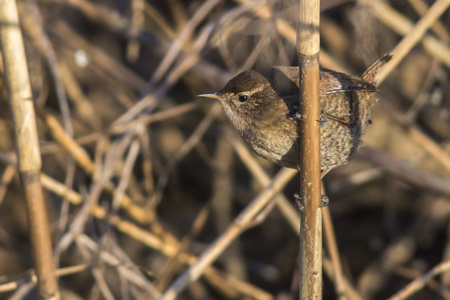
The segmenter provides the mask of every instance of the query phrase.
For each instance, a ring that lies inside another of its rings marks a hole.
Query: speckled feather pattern
[[[299,74],[298,67],[273,67],[255,71],[244,71],[232,79],[228,83],[219,93],[221,102],[227,115],[236,128],[243,139],[255,153],[283,167],[298,168],[299,162],[299,130],[298,121],[289,117],[296,112],[294,106],[298,105],[298,96]],[[361,138],[365,131],[370,120],[370,107],[377,101],[376,94],[377,89],[373,81],[377,71],[380,67],[390,60],[390,56],[386,55],[376,62],[357,78],[352,76],[326,69],[320,69],[320,94],[321,114],[327,122],[322,122],[320,130],[321,137],[321,170],[328,170],[340,165],[345,164],[361,144]],[[247,96],[246,101],[240,101],[240,96]]]

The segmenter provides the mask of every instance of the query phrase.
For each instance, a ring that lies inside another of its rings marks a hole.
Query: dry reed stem
[[[144,184],[145,192],[149,195],[154,194],[154,186],[153,167],[153,163],[151,157],[151,150],[152,146],[149,135],[149,130],[146,131],[138,132],[139,138],[142,148],[143,161],[142,168],[143,173],[144,177]]]
[[[437,20],[434,25],[431,26],[431,30],[435,31],[434,32],[443,42],[448,43],[450,40],[450,36],[444,24],[439,20]],[[414,9],[421,17],[426,14],[429,8],[427,4],[426,4],[424,0],[407,0]]]
[[[69,0],[61,4],[70,5],[76,9],[80,10],[84,15],[94,22],[103,24],[107,26],[110,30],[117,33],[122,34],[129,38],[136,38],[143,39],[140,28],[134,26],[128,19],[123,17],[116,11],[109,9],[107,6],[95,4],[85,0]],[[59,4],[62,2],[56,2]]]
[[[386,25],[391,28],[398,33],[405,36],[409,34],[414,27],[412,22],[407,18],[398,12],[393,9],[388,5],[383,2],[379,1],[375,1],[361,0],[366,5],[372,8],[373,13]],[[450,66],[450,48],[446,45],[437,39],[429,35],[425,35],[422,39],[422,42],[425,50],[432,55],[448,66]]]
[[[189,44],[190,41],[187,41],[186,44]]]
[[[275,21],[276,27],[279,33],[289,42],[293,45],[296,45],[296,30],[283,19],[277,18]],[[325,51],[321,49],[320,59],[320,63],[325,67],[341,72],[345,72],[345,69],[339,64]],[[261,3],[261,6],[255,7],[252,11],[256,16],[262,19],[269,19],[273,16],[269,6]],[[250,2],[250,0],[234,0],[239,3],[246,4]]]
[[[47,189],[62,197],[67,197],[69,201],[73,204],[77,205],[81,204],[82,200],[82,197],[77,193],[72,190],[65,185],[45,174],[41,172],[41,184]]]
[[[415,222],[406,230],[406,234],[400,236],[390,244],[386,245],[379,257],[363,271],[358,280],[359,291],[363,294],[365,299],[369,299],[385,288],[389,286],[390,280],[390,275],[395,268],[406,264],[414,258],[414,253],[419,250],[420,233],[423,233],[423,228],[428,227],[433,227],[437,228],[440,224],[444,224],[447,220],[448,213],[450,210],[450,206],[445,198],[430,202],[428,201],[424,211],[419,219]]]
[[[26,4],[22,4],[23,17],[23,27],[24,29],[32,39],[33,43],[40,52],[41,56],[45,58],[49,67],[53,80],[55,86],[55,90],[62,117],[65,130],[69,136],[73,136],[73,129],[72,122],[68,100],[66,94],[65,88],[60,77],[61,70],[53,46],[45,32],[41,14],[38,6],[35,1],[30,1]],[[66,180],[65,181],[66,186],[70,187],[72,186],[75,173],[75,162],[72,156],[67,156]],[[60,236],[67,224],[69,207],[68,202],[64,199],[59,218],[59,230],[58,237]],[[58,266],[59,262],[59,258],[58,253],[55,253],[55,265]],[[42,105],[45,103],[42,100]]]
[[[11,165],[8,165],[3,173],[3,174],[0,180],[0,207],[2,204],[7,191],[7,189],[14,176],[16,173],[16,167]]]
[[[24,29],[32,39],[35,45],[40,52],[41,56],[45,58],[49,67],[55,86],[55,90],[64,125],[65,130],[71,137],[73,134],[73,129],[69,105],[64,86],[62,82],[56,54],[50,41],[44,31],[42,17],[36,2],[31,0],[21,11],[25,12],[22,24],[23,24]]]
[[[212,200],[208,201],[199,212],[194,220],[189,233],[183,237],[177,250],[177,253],[168,260],[160,274],[157,281],[156,285],[159,290],[163,290],[166,288],[174,274],[178,269],[179,265],[183,261],[179,258],[186,253],[193,239],[200,233],[207,221],[210,214]]]
[[[352,285],[346,277],[343,277],[343,283],[345,287],[346,296],[350,299],[353,300],[363,300],[363,298],[359,293]],[[330,258],[324,257],[323,262],[323,267],[325,271],[328,275],[331,281],[335,282],[336,277],[334,274],[334,270],[333,263]]]
[[[162,79],[163,75],[167,73],[168,70],[179,54],[188,38],[190,38],[201,21],[203,21],[211,10],[218,4],[219,4],[219,0],[207,0],[201,7],[197,9],[195,13],[176,38],[171,44],[170,48],[169,48],[157,69],[153,74],[150,85],[152,85],[158,82]]]
[[[246,230],[249,223],[251,223],[254,218],[265,206],[284,186],[297,172],[296,170],[288,169],[282,169],[274,178],[271,184],[264,189],[235,219],[225,232],[213,243],[206,250],[189,269],[172,284],[165,292],[159,300],[164,300],[175,299],[182,290],[190,283],[197,280],[203,273],[206,267],[210,266],[214,261],[228,246],[231,242],[239,236],[242,232]]]
[[[213,192],[210,199],[211,203],[211,210],[212,218],[216,232],[221,232],[231,223],[234,216],[234,207],[233,196],[237,194],[234,190],[234,178],[233,174],[235,157],[233,147],[227,140],[225,135],[221,135],[217,142],[215,153],[212,163],[212,167],[215,171],[212,187]],[[243,252],[243,245],[239,239],[227,249],[222,258],[225,267],[224,271],[237,277],[248,282],[248,271],[246,267],[246,259]]]
[[[96,130],[100,130],[102,127],[101,120],[98,116],[93,104],[85,95],[82,88],[74,76],[68,65],[64,62],[60,62],[59,67],[61,78],[63,82],[67,92],[70,98],[75,106],[75,110],[77,114],[85,123],[91,127]],[[97,141],[99,137],[97,137]]]
[[[86,150],[77,144],[77,142],[67,133],[54,116],[42,112],[41,115],[55,140],[61,144],[74,158],[77,162],[84,170],[88,174],[92,174],[94,171],[94,164]]]
[[[116,191],[112,203],[113,212],[117,213],[117,210],[121,207],[121,203],[124,198],[125,192],[130,180],[131,175],[138,155],[139,154],[140,144],[138,140],[131,141],[131,143],[128,154],[121,172],[121,177]]]
[[[173,30],[161,14],[154,8],[149,3],[145,2],[145,14],[147,15],[149,19],[154,21],[156,24],[156,28],[162,32],[165,36],[167,39],[171,40],[175,39],[176,35],[175,31]]]
[[[426,151],[437,161],[443,165],[446,169],[450,171],[450,154],[445,151],[438,143],[433,140],[420,129],[418,125],[414,121],[416,112],[414,108],[406,113],[399,112],[389,106],[387,110],[389,116],[396,122],[401,125],[410,138],[421,147]]]
[[[146,81],[141,77],[105,52],[88,41],[62,21],[55,21],[48,29],[51,33],[56,35],[63,43],[77,51],[82,50],[85,52],[89,60],[89,64],[97,65],[109,76],[111,76],[119,82],[129,85],[137,91],[142,92],[146,85]]]
[[[343,275],[335,236],[330,214],[328,208],[324,208],[322,211],[324,225],[324,229],[328,248],[333,262],[332,269],[326,268],[325,270],[330,277],[332,275],[329,270],[333,270],[334,278],[336,286],[336,291],[338,295],[348,296],[347,293],[350,285]],[[255,178],[264,186],[270,183],[270,178],[265,172],[240,139],[233,133],[229,132],[226,136],[235,149],[238,155]],[[279,209],[290,225],[293,230],[299,235],[300,233],[300,228],[298,225],[300,222],[299,214],[293,207],[285,196],[280,194],[274,198]]]
[[[443,256],[444,257],[441,259],[445,261],[450,260],[450,223],[448,223],[446,227],[447,230],[446,237],[445,247],[443,252]],[[447,272],[443,274],[442,275],[440,279],[441,279],[441,284],[448,289],[448,288],[450,285],[450,272]]]
[[[450,198],[450,186],[449,182],[424,171],[414,167],[406,163],[397,161],[397,160],[386,153],[369,147],[365,147],[359,151],[357,155],[374,164],[384,171],[392,175],[413,185],[436,192]]]
[[[321,177],[320,148],[320,121],[319,83],[320,19],[320,0],[299,0],[299,16],[297,30],[297,51],[299,67],[299,111],[301,115],[299,123],[300,140],[299,151],[300,161],[299,165],[300,173],[300,201],[304,208],[301,217],[300,237],[299,292],[299,299],[322,299],[322,214],[319,207],[321,200]]]
[[[178,162],[193,149],[194,146],[197,145],[200,140],[204,135],[211,125],[212,123],[222,110],[220,103],[216,102],[212,107],[208,114],[196,128],[189,138],[182,144],[180,148],[169,162],[159,177],[155,191],[155,192],[150,201],[150,205],[155,208],[160,202],[162,198],[163,191],[168,181],[170,174]]]
[[[183,3],[178,0],[168,0],[168,7],[169,7],[172,18],[174,20],[175,26],[178,31],[180,31],[185,27],[188,22],[188,18],[187,17],[186,12],[183,8]]]
[[[71,137],[66,133],[55,117],[41,112],[42,117],[45,121],[56,141],[60,143],[75,159],[80,166],[90,175],[94,174],[95,167],[94,163],[84,149]],[[143,224],[148,223],[149,217],[143,209],[133,203],[133,201],[125,194],[123,194],[120,200],[121,208],[125,210],[137,221]],[[115,195],[117,192],[115,188],[110,181],[104,182],[104,188]]]
[[[349,187],[355,186],[359,186],[366,183],[374,180],[382,176],[382,171],[375,167],[371,167],[373,168],[368,168],[354,173],[348,176],[337,179],[327,185],[328,190],[334,192],[332,193],[336,193],[339,191]]]
[[[174,66],[170,72],[156,90],[151,93],[147,94],[136,104],[114,122],[113,125],[122,123],[126,123],[135,118],[145,110],[146,110],[147,114],[153,111],[172,85],[173,85],[189,70],[200,60],[200,52],[206,44],[209,36],[213,28],[211,24],[204,27],[200,33],[198,38],[194,43],[191,50],[186,54],[182,55],[179,60],[179,64]]]
[[[431,155],[438,161],[450,172],[450,155],[439,145],[434,141],[427,135],[416,125],[412,125],[407,128],[407,130],[410,136],[416,143],[420,145]]]
[[[333,226],[330,212],[328,207],[324,207],[322,210],[322,216],[326,242],[327,248],[333,264],[334,273],[335,281],[335,288],[338,299],[343,300],[348,299],[347,294],[346,288],[344,282],[344,277],[342,271],[342,267],[340,257]],[[324,186],[322,182],[322,194],[326,195],[325,194]]]
[[[169,244],[167,238],[163,239],[138,227],[134,224],[127,221],[123,221],[119,216],[113,216],[108,218],[108,222],[118,230],[123,233],[141,242],[145,245],[159,251],[167,256],[172,257],[179,253],[179,244]],[[204,273],[206,279],[223,292],[235,290],[240,294],[249,296],[253,296],[259,299],[273,299],[268,293],[258,288],[231,276],[224,277],[217,271],[211,267],[207,267]],[[63,184],[44,174],[41,174],[41,181],[43,186],[47,189],[62,197],[65,196],[72,204],[79,205],[81,202],[81,195],[74,191],[68,188]],[[91,209],[91,214],[98,219],[105,219],[108,215],[106,209],[95,204]],[[181,253],[179,258],[183,263],[191,265],[198,259],[194,256],[185,253]],[[14,164],[11,160],[7,162]]]
[[[151,124],[167,120],[173,118],[178,117],[182,115],[192,111],[197,108],[205,104],[204,100],[198,100],[179,105],[162,111],[156,112],[152,114],[139,117],[127,123],[119,123],[111,125],[111,127],[104,132],[96,132],[79,137],[75,140],[79,145],[83,145],[90,144],[96,142],[103,136],[108,135],[112,135],[121,134],[127,131],[134,129],[138,126]]]
[[[115,227],[121,232],[141,242],[148,247],[159,251],[166,256],[172,257],[179,253],[180,244],[177,242],[173,243],[169,243],[167,238],[162,239],[161,236],[157,236],[147,231],[140,228],[131,222],[122,220],[119,216],[110,216],[107,220],[111,225]],[[224,289],[234,289],[244,295],[254,295],[259,299],[270,299],[269,294],[251,285],[231,276],[224,279],[222,275],[212,267],[208,267],[205,271],[205,277],[208,281],[212,276],[216,282],[224,283],[228,281],[232,284]],[[62,197],[65,195],[72,204],[77,205],[81,204],[81,195],[74,191],[68,188],[63,184],[44,174],[41,174],[41,182],[45,188]],[[91,214],[98,219],[105,219],[108,215],[106,209],[98,205],[94,205],[91,209]],[[179,258],[183,263],[191,265],[198,259],[194,256],[186,253],[181,253]]]
[[[187,58],[169,74],[166,80],[167,83],[162,86],[159,90],[159,95],[163,95],[171,83],[175,82],[175,78],[177,78],[185,72],[197,61],[198,53],[201,50],[207,39],[206,39],[210,32],[211,27],[207,27],[201,32],[200,36],[193,46],[193,49],[190,54],[193,59]],[[142,108],[149,108],[147,101],[141,101],[140,104],[145,104],[140,106]],[[128,111],[128,113],[133,112],[133,108]],[[115,150],[112,147],[110,151]]]
[[[15,290],[20,286],[24,284],[24,282],[30,282],[35,283],[37,282],[37,278],[34,272],[31,272],[31,274],[27,274],[27,278],[23,278],[10,282],[2,284],[0,284],[0,294],[2,293],[9,292]],[[82,272],[86,270],[90,267],[88,264],[82,264],[78,265],[73,266],[56,269],[55,273],[57,277],[61,277],[76,274]]]
[[[132,16],[131,21],[133,28],[137,28],[141,32],[144,25],[145,19],[145,13],[144,15],[145,7],[145,1],[141,0],[132,0],[131,3]],[[139,40],[133,35],[128,42],[127,47],[126,53],[126,57],[129,62],[135,62],[139,59],[140,44]]]
[[[396,122],[402,126],[411,139],[426,151],[437,161],[443,165],[446,169],[450,171],[450,156],[438,143],[433,140],[422,131],[415,123],[411,122],[411,113],[402,113],[391,107],[387,111],[387,115],[393,119]],[[397,173],[400,177],[404,177],[409,182],[410,174],[404,174],[404,175]],[[443,179],[438,179],[439,181]]]
[[[89,261],[92,261],[94,257],[99,259],[99,260],[117,268],[118,272],[119,272],[128,280],[132,283],[150,293],[154,297],[160,294],[155,288],[136,267],[124,261],[124,258],[118,256],[113,253],[104,250],[100,248],[100,246],[86,235],[82,234],[77,237],[77,243],[80,248],[85,248],[82,250],[88,250],[83,254],[86,254]],[[102,265],[97,262],[96,266]]]
[[[40,151],[32,96],[25,53],[15,0],[2,0],[0,4],[0,36],[2,48],[4,70],[9,94],[9,99],[12,110],[16,141],[16,147],[19,171],[27,203],[28,218],[30,234],[32,241],[32,252],[34,257],[40,297],[44,299],[60,299],[55,272],[47,213],[41,184],[39,180],[41,167]]]
[[[389,300],[402,300],[408,298],[421,289],[425,286],[425,284],[435,276],[447,271],[450,269],[450,261],[442,262],[425,274],[417,278],[409,284],[404,288],[389,298]]]
[[[392,52],[393,56],[391,60],[378,72],[376,79],[377,82],[381,83],[392,71],[409,52],[422,38],[425,34],[429,27],[433,25],[446,10],[450,4],[450,0],[437,0],[427,12],[413,28],[409,32],[395,48]]]
[[[270,184],[271,179],[259,164],[239,137],[237,137],[235,133],[229,132],[227,134],[227,138],[233,146],[236,152],[240,158],[247,168],[262,186]],[[294,208],[287,198],[284,195],[280,194],[273,198],[280,211],[287,221],[295,233],[298,235],[300,234],[300,218],[298,212]]]
[[[35,288],[36,284],[37,283],[31,282],[24,284],[19,286],[19,287],[16,292],[7,299],[9,300],[21,300],[23,299]]]
[[[429,67],[426,75],[422,82],[420,90],[416,97],[413,100],[413,102],[405,114],[405,118],[411,122],[416,121],[419,114],[423,109],[427,103],[429,98],[429,94],[432,89],[436,79],[438,78],[437,74],[441,68],[441,64],[438,59],[433,57]],[[423,1],[419,0],[417,1]]]
[[[328,206],[322,209],[324,229],[327,247],[332,261],[333,265],[335,280],[335,288],[338,299],[342,300],[347,299],[347,293],[342,272],[342,268],[341,264],[335,236],[330,213]]]
[[[442,283],[435,279],[431,279],[424,284],[429,288],[433,290],[443,298],[443,299],[450,300],[450,290],[446,289],[443,285]],[[394,273],[405,278],[410,280],[414,280],[423,275],[423,274],[413,269],[400,266],[396,266],[392,271]],[[445,258],[444,261],[446,261]]]
[[[108,300],[115,300],[114,296],[109,288],[103,275],[103,270],[98,266],[94,266],[91,270],[92,275],[96,282],[96,287],[100,292],[103,299]],[[81,244],[77,247],[81,249],[79,251],[83,253]]]

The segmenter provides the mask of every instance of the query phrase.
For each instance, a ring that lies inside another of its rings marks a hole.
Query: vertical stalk
[[[299,0],[299,18],[297,32],[297,44],[299,67],[299,106],[301,117],[299,122],[300,130],[300,195],[304,210],[301,221],[300,244],[300,263],[299,278],[300,289],[299,294],[301,299],[322,299],[322,225],[321,212],[319,207],[321,187],[320,174],[321,169],[320,162],[320,121],[319,82],[319,61],[320,37],[319,33],[320,11],[320,0]]]
[[[17,8],[15,0],[0,0],[0,38],[7,85],[15,130],[16,148],[19,165],[19,172],[27,201],[28,219],[33,248],[33,253],[40,295],[41,299],[59,299],[58,286],[54,267],[48,221],[40,179],[41,164],[39,143],[36,125],[34,108],[22,35],[20,29]]]

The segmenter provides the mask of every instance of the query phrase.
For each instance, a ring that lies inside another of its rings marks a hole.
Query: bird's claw
[[[287,114],[287,119],[303,120],[304,118],[299,111],[299,106],[297,105],[293,105],[293,108],[294,112],[292,113]],[[326,122],[327,122],[327,118],[321,115],[319,120],[316,120],[322,124]]]
[[[322,124],[326,122],[327,122],[327,121],[326,117],[325,117],[321,115],[320,114],[320,119],[317,121],[320,122]]]
[[[300,193],[295,193],[294,196],[295,201],[297,206],[300,211],[304,212],[304,205],[302,202],[303,199],[302,198],[300,195]],[[325,207],[329,205],[329,198],[325,195],[321,195],[321,203],[319,204],[319,208],[321,208]]]
[[[321,208],[325,207],[329,205],[329,198],[325,195],[321,195],[321,204],[318,206]]]
[[[293,105],[293,113],[291,113],[287,114],[287,118],[289,119],[302,120],[303,118],[299,111],[299,106],[297,105]]]
[[[295,201],[297,206],[300,211],[304,212],[304,206],[301,201],[302,201],[302,196],[301,198],[300,193],[295,193],[294,196]]]
[[[294,111],[293,113],[290,113],[285,116],[290,120],[302,120],[302,116],[298,110],[298,105],[296,105],[292,106],[292,107]]]

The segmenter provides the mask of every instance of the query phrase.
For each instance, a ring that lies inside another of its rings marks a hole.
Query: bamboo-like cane
[[[321,170],[320,163],[320,121],[319,84],[319,58],[320,42],[319,38],[320,0],[299,0],[299,17],[297,31],[297,48],[298,54],[300,83],[299,90],[299,106],[301,114],[300,123],[300,191],[301,202],[304,208],[301,220],[300,243],[300,260],[299,281],[300,288],[299,295],[300,299],[322,299],[322,221],[320,207],[321,189],[320,174]]]
[[[33,248],[33,252],[40,296],[43,299],[60,299],[53,259],[47,214],[40,180],[41,158],[32,96],[25,53],[15,0],[0,0],[0,37],[3,55],[3,61],[5,68],[5,73],[15,130],[17,155],[19,159],[19,172],[27,201],[28,219]]]

